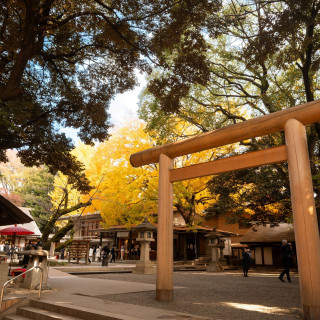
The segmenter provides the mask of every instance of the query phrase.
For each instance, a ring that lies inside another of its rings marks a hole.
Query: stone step
[[[15,314],[11,315],[8,315],[3,317],[3,320],[30,320],[30,318],[27,318],[23,316]]]
[[[137,320],[137,317],[131,317],[120,315],[115,315],[108,312],[99,311],[92,308],[88,308],[80,306],[70,305],[67,306],[54,303],[47,301],[29,300],[27,305],[22,306],[18,306],[15,310],[15,314],[4,315],[2,319],[5,320],[62,320],[85,320],[89,319],[96,320],[126,320],[133,319]]]
[[[22,307],[17,309],[17,314],[25,317],[29,319],[38,320],[56,320],[60,319],[67,320],[79,320],[79,318],[77,318],[63,314],[52,311],[45,310],[37,308],[30,306],[26,306],[28,307]]]
[[[22,301],[24,299],[18,296],[10,296],[12,297],[7,297],[3,299],[0,312],[1,313],[5,311],[7,309]]]
[[[78,306],[67,306],[44,301],[38,300],[30,300],[30,306],[36,308],[57,313],[68,316],[75,317],[75,319],[82,319],[86,320],[88,319],[97,320],[121,320],[124,318],[121,316],[113,316],[104,312],[96,310]],[[60,318],[63,319],[70,319],[68,318]],[[56,319],[61,319],[59,318],[53,318]]]

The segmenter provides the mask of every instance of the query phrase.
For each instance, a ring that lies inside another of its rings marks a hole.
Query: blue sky
[[[146,84],[145,76],[137,73],[136,77],[137,76],[139,84],[135,89],[122,94],[117,95],[111,103],[109,110],[111,117],[111,123],[119,128],[123,124],[130,119],[138,118],[137,114],[138,106],[138,99],[139,95],[143,88]],[[79,140],[76,129],[68,128],[60,131],[65,132],[67,136],[73,139],[76,145]]]

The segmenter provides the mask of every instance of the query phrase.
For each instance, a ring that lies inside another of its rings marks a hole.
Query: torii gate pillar
[[[173,168],[173,160],[164,154],[161,154],[159,160],[159,189],[158,212],[158,221],[157,244],[157,270],[156,293],[156,299],[162,301],[173,301],[173,185],[170,181],[170,174],[169,170]]]
[[[320,274],[319,270],[320,262],[320,239],[319,235],[312,180],[305,127],[302,123],[294,119],[291,119],[286,122],[285,131],[291,195],[295,234],[297,252],[301,297],[304,315],[304,319],[313,320],[320,319]]]

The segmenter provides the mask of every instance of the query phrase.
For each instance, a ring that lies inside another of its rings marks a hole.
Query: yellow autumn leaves
[[[75,190],[71,190],[69,198],[69,204],[75,205],[77,201],[85,202],[92,196],[92,204],[85,209],[85,213],[99,212],[103,218],[105,228],[114,225],[129,225],[141,221],[145,215],[150,216],[150,220],[156,221],[158,193],[158,165],[154,164],[138,168],[132,167],[129,161],[130,154],[156,146],[156,142],[146,133],[144,123],[136,121],[114,131],[108,141],[92,147],[81,144],[72,153],[85,164],[85,174],[94,188],[89,195],[81,195]],[[174,184],[174,202],[194,216],[201,217],[204,213],[207,207],[215,201],[205,184],[211,177],[205,177],[186,181],[179,182]],[[207,161],[222,150],[216,150],[214,154],[211,150],[175,159],[175,167],[184,166]],[[51,196],[56,206],[59,205],[61,190],[68,187],[66,177],[60,174],[56,178],[55,189]],[[189,221],[195,221],[194,217]]]

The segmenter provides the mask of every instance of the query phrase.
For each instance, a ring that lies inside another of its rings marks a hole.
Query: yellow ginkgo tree
[[[92,203],[92,197],[96,191],[96,186],[90,186],[86,183],[84,188],[80,188],[81,181],[78,179],[73,179],[59,172],[55,175],[54,182],[54,187],[53,191],[49,193],[52,205],[52,212],[49,220],[44,228],[42,235],[42,240],[44,248],[49,249],[52,242],[59,242],[67,232],[73,229],[74,225],[74,221],[71,219],[66,223],[59,223],[58,219],[67,215],[83,214],[85,209]],[[90,158],[94,152],[94,148],[83,144],[81,144],[73,150],[73,156],[83,163],[84,168],[89,164]],[[92,196],[82,202],[83,194],[90,192]],[[53,237],[49,240],[49,235],[54,229],[58,229]],[[79,178],[82,179],[87,179],[84,175]]]
[[[133,153],[156,146],[155,139],[146,133],[144,123],[136,121],[114,131],[110,139],[99,145],[91,159],[86,174],[92,185],[101,184],[88,210],[100,212],[105,222],[105,228],[114,225],[130,225],[140,222],[144,216],[150,216],[151,220],[156,221],[156,217],[158,202],[158,164],[154,164],[137,168],[132,167],[129,161],[129,157]],[[187,225],[191,226],[196,225],[208,206],[214,202],[215,198],[209,191],[207,187],[208,177],[174,183],[174,206],[181,214]],[[175,159],[175,166],[178,167],[208,161],[222,150],[211,150]],[[83,202],[92,195],[85,196]],[[226,148],[222,152],[227,152]]]
[[[105,223],[105,227],[109,227],[113,225],[130,225],[139,222],[147,215],[153,215],[157,210],[158,169],[156,165],[152,165],[141,168],[135,168],[130,165],[129,158],[132,153],[149,148],[154,147],[154,141],[144,132],[144,126],[141,122],[137,121],[131,124],[115,130],[109,140],[106,141],[98,146],[87,169],[86,174],[92,185],[100,184],[99,190],[89,209],[92,211],[99,211]],[[92,195],[90,194],[85,197],[86,200]]]

